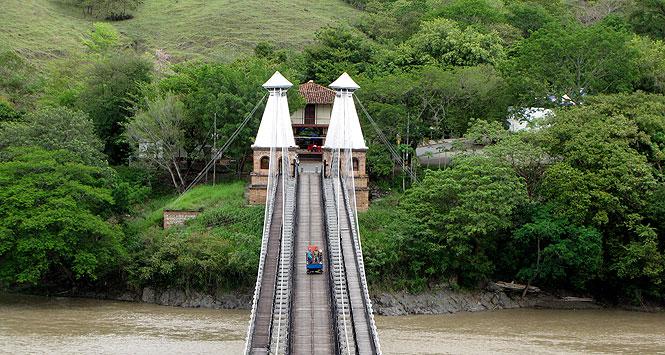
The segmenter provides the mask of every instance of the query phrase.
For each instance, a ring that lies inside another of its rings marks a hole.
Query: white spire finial
[[[276,71],[269,80],[262,85],[265,89],[287,89],[291,87],[292,87],[292,83],[287,80],[279,71]]]
[[[329,85],[329,87],[330,87],[337,90],[342,89],[352,90],[356,90],[360,88],[350,76],[345,72],[339,77],[339,78]]]

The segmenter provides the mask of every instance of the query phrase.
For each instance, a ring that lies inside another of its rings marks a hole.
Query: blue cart
[[[321,263],[311,263],[306,266],[307,268],[307,272],[308,274],[315,273],[322,273],[323,271],[323,264]]]
[[[323,253],[318,247],[314,245],[310,245],[306,253],[306,269],[308,274],[317,273],[323,273]]]

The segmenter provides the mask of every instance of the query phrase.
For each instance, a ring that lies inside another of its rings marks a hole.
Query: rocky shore
[[[416,294],[401,291],[397,292],[372,292],[373,309],[376,314],[390,316],[417,314],[445,314],[461,312],[475,312],[492,310],[522,308],[579,309],[594,309],[604,307],[592,300],[572,297],[559,297],[543,292],[531,293],[522,298],[520,293],[507,291],[491,282],[487,287],[479,290],[458,290],[444,286],[437,289]],[[150,287],[146,287],[139,292],[125,292],[121,294],[113,295],[88,294],[79,296],[149,303],[169,306],[220,309],[250,309],[252,301],[252,294],[248,292],[226,292],[213,295],[194,291],[188,292],[176,289],[159,290]]]
[[[141,291],[137,292],[128,291],[116,294],[84,293],[75,295],[78,297],[97,298],[133,302],[140,302],[168,306],[194,308],[227,309],[250,309],[251,307],[253,294],[242,292],[221,292],[214,294],[210,294],[193,291],[186,291],[179,289],[171,288],[162,290],[149,287],[145,287]]]
[[[445,314],[461,312],[474,312],[505,309],[524,308],[577,309],[595,309],[604,307],[592,300],[580,298],[568,297],[563,298],[542,292],[527,294],[523,299],[520,292],[512,292],[506,291],[491,282],[486,288],[478,290],[457,290],[447,287],[441,287],[435,290],[414,294],[403,292],[390,292],[374,293],[372,297],[374,312],[380,315],[393,316],[415,314]]]

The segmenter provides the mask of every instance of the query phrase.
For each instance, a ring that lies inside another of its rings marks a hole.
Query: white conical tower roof
[[[292,87],[292,83],[287,80],[279,71],[276,71],[269,80],[262,85],[264,88],[269,89],[288,89]]]
[[[262,86],[270,91],[270,93],[254,143],[252,147],[268,148],[273,147],[279,148],[296,146],[293,134],[286,91],[293,85],[278,72],[275,72],[271,78]]]
[[[324,148],[341,149],[351,148],[352,149],[367,149],[362,132],[358,116],[353,98],[353,91],[359,88],[359,87],[346,72],[329,86],[337,91],[333,106],[329,125],[324,145]]]
[[[345,72],[339,77],[339,78],[328,86],[336,90],[339,89],[356,90],[360,88],[350,76]]]

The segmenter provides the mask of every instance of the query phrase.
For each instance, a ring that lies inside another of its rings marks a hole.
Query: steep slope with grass
[[[299,49],[312,40],[316,31],[323,26],[352,21],[358,16],[358,11],[340,0],[276,0],[272,1],[252,0],[146,0],[135,13],[133,19],[113,23],[123,34],[128,45],[147,51],[162,49],[179,60],[197,58],[220,60],[230,60],[250,51],[258,41],[269,41],[286,48]],[[80,40],[95,19],[84,15],[81,10],[57,0],[3,0],[0,12],[0,43],[16,50],[27,58],[37,63],[69,55],[84,50]]]
[[[143,287],[172,288],[201,291],[213,294],[220,290],[230,290],[250,287],[254,283],[259,256],[261,233],[263,222],[263,206],[247,206],[244,197],[245,182],[241,181],[229,183],[222,183],[215,186],[205,185],[196,187],[177,200],[173,197],[158,199],[147,205],[142,215],[127,225],[126,233],[128,238],[129,262],[124,268],[128,276],[130,286],[139,289]],[[202,213],[195,219],[188,221],[186,225],[173,227],[167,230],[161,229],[163,209],[202,209]]]

